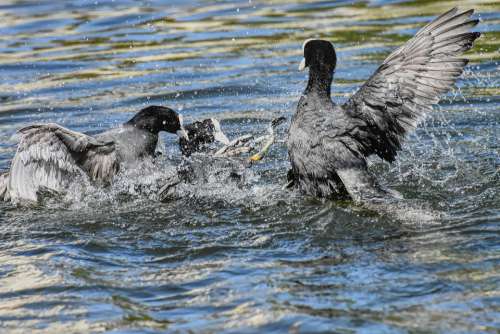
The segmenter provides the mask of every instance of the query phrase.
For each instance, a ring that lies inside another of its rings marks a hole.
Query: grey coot
[[[171,133],[176,133],[185,139],[187,135],[182,125],[182,116],[170,108],[158,106],[150,106],[140,111],[131,119],[119,127],[91,136],[72,131],[56,124],[31,125],[19,130],[20,138],[17,151],[12,161],[10,171],[0,176],[0,199],[9,200],[16,202],[37,202],[41,193],[47,192],[59,192],[63,190],[79,175],[85,175],[94,181],[104,184],[109,184],[120,168],[129,167],[145,158],[153,157],[157,144],[159,131],[165,131]]]
[[[394,161],[405,135],[415,128],[424,113],[430,111],[441,95],[447,92],[459,77],[469,60],[459,56],[470,48],[481,33],[469,31],[480,21],[470,19],[473,9],[459,14],[455,8],[438,17],[418,31],[408,42],[390,54],[375,72],[345,104],[337,105],[332,102],[330,94],[332,80],[336,65],[336,56],[332,43],[322,40],[307,40],[303,46],[304,58],[298,69],[309,68],[309,79],[307,87],[299,101],[289,129],[287,144],[292,169],[289,173],[290,184],[296,186],[304,193],[312,196],[334,198],[349,198],[359,201],[366,199],[386,197],[389,193],[380,187],[372,175],[368,172],[366,158],[374,154],[389,162]]]
[[[276,138],[276,128],[285,121],[285,117],[279,117],[272,120],[268,127],[267,134],[256,138],[252,135],[248,134],[229,140],[221,129],[220,123],[214,118],[197,121],[185,126],[188,138],[179,138],[179,146],[183,156],[181,163],[177,166],[177,173],[170,177],[159,192],[159,200],[166,201],[176,197],[176,186],[181,183],[196,184],[214,182],[225,184],[229,182],[236,182],[240,187],[245,181],[245,171],[253,163],[260,160],[266,155]],[[210,145],[216,141],[222,143],[223,147],[216,149]],[[244,157],[243,154],[255,151],[259,147],[259,151],[250,157]]]
[[[284,117],[279,117],[272,120],[268,127],[268,134],[257,138],[250,134],[243,135],[233,140],[229,140],[222,130],[219,121],[214,118],[206,119],[194,122],[185,126],[187,136],[179,138],[179,147],[184,157],[189,157],[193,154],[202,153],[206,155],[217,157],[232,157],[255,150],[257,145],[264,141],[264,144],[258,152],[249,158],[249,161],[260,161],[274,142],[276,134],[275,133],[276,128],[286,120]],[[217,141],[225,146],[221,148],[211,152],[212,147],[209,145]]]

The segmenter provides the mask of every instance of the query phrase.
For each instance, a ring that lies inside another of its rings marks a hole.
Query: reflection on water
[[[15,151],[15,129],[32,122],[56,122],[80,131],[93,132],[121,123],[146,104],[164,104],[179,110],[190,120],[208,116],[218,117],[230,136],[265,131],[268,120],[279,115],[290,117],[305,82],[305,74],[297,71],[302,40],[315,36],[334,41],[340,58],[332,95],[340,103],[353,92],[393,48],[407,40],[424,22],[455,5],[475,8],[483,21],[478,29],[484,33],[469,55],[472,61],[462,81],[409,140],[393,166],[375,160],[371,167],[383,183],[401,192],[408,200],[426,204],[448,216],[433,224],[418,224],[386,218],[345,203],[321,202],[281,190],[288,165],[285,147],[280,143],[271,150],[270,158],[252,169],[249,188],[214,183],[198,188],[193,194],[166,204],[158,203],[141,194],[125,197],[103,192],[70,203],[38,209],[23,209],[0,203],[0,332],[19,333],[33,332],[58,333],[99,331],[126,332],[205,331],[376,332],[494,332],[500,329],[500,253],[499,148],[498,139],[500,6],[494,1],[323,1],[319,2],[259,1],[221,2],[197,1],[106,1],[2,1],[0,7],[0,169],[6,169]],[[178,155],[173,138],[166,135],[167,155],[175,160]],[[156,172],[149,172],[147,182],[154,187]],[[119,183],[118,192],[127,192],[127,184]]]

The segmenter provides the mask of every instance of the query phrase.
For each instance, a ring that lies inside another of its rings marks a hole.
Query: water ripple
[[[216,179],[203,185],[188,185],[183,188],[185,197],[166,203],[156,203],[155,193],[163,178],[179,160],[174,140],[166,135],[166,161],[159,168],[145,167],[142,175],[126,174],[107,190],[85,187],[44,208],[20,208],[0,202],[0,333],[141,332],[388,332],[494,333],[499,331],[500,215],[499,142],[499,32],[500,8],[494,2],[479,0],[467,5],[475,7],[483,22],[477,28],[484,33],[468,56],[472,60],[461,81],[408,140],[394,165],[370,160],[371,169],[384,184],[405,194],[406,206],[388,208],[383,215],[343,202],[323,202],[282,189],[288,167],[283,128],[267,160],[249,169],[244,186]],[[231,1],[91,1],[3,1],[0,5],[0,169],[7,169],[16,149],[15,130],[33,122],[57,122],[79,131],[94,133],[125,121],[142,106],[153,103],[171,106],[183,113],[188,121],[217,116],[230,137],[246,133],[263,133],[270,118],[283,115],[290,118],[305,82],[305,74],[297,71],[303,39],[314,37],[326,38],[334,42],[339,58],[332,96],[342,103],[375,69],[389,52],[412,36],[429,19],[455,5],[465,6],[458,1],[414,1],[408,0],[264,2],[259,0]],[[404,217],[411,210],[415,214],[433,211],[447,213],[429,223]],[[143,185],[138,188],[130,187],[130,180]]]

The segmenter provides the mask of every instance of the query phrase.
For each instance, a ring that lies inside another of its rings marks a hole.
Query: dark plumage
[[[0,176],[0,191],[1,199],[17,202],[21,201],[38,202],[40,192],[59,192],[63,190],[79,175],[88,176],[91,180],[106,184],[111,182],[115,174],[125,165],[130,166],[147,157],[153,157],[160,131],[176,133],[180,136],[187,136],[182,126],[182,117],[171,109],[165,107],[151,106],[140,111],[130,120],[119,127],[91,136],[72,131],[56,124],[31,125],[19,130],[20,138],[17,151],[12,161],[10,171]]]
[[[210,144],[216,140],[226,145],[230,142],[222,131],[219,123],[216,119],[212,118],[210,119],[206,119],[202,121],[197,121],[185,126],[188,137],[188,139],[184,138],[179,138],[179,142],[181,153],[188,158],[192,153],[206,152]]]
[[[440,96],[449,90],[461,74],[468,60],[459,56],[471,48],[474,40],[481,35],[477,32],[469,32],[479,21],[469,19],[474,10],[458,13],[456,7],[440,16],[418,31],[412,39],[389,55],[382,64],[360,89],[343,105],[335,105],[329,96],[337,57],[331,43],[323,40],[308,40],[303,44],[304,58],[300,68],[309,67],[309,80],[292,120],[287,143],[292,170],[289,174],[292,182],[304,193],[320,197],[350,197],[358,201],[367,198],[382,197],[388,194],[378,185],[367,169],[366,158],[374,154],[387,161],[392,162],[401,148],[401,143],[407,133],[415,128],[422,115],[432,109],[432,105],[438,102]]]

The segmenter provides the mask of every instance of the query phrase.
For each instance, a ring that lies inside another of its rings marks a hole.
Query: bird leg
[[[269,150],[273,143],[274,143],[276,135],[275,136],[275,131],[278,126],[283,123],[286,119],[285,117],[280,117],[272,120],[268,128],[268,133],[270,133],[266,136],[263,136],[255,140],[256,143],[265,140],[264,144],[258,153],[254,154],[251,158],[250,156],[250,161],[260,161]]]

